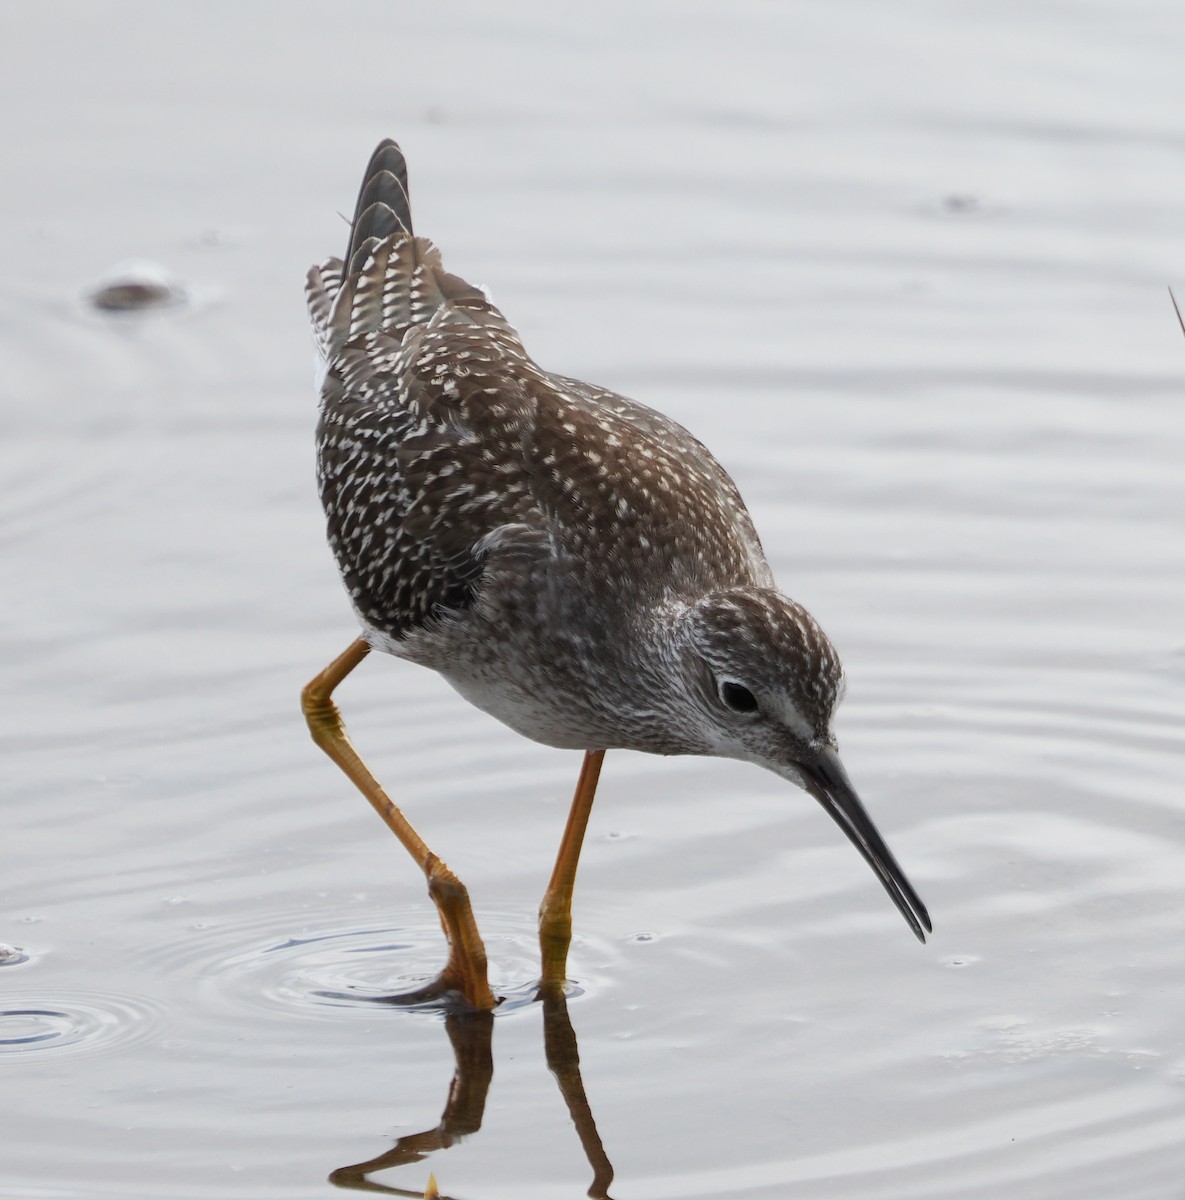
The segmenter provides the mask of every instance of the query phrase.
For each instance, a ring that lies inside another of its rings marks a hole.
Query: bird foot
[[[376,1002],[392,1007],[431,1011],[460,1015],[490,1011],[502,1003],[503,997],[494,995],[482,979],[485,994],[474,999],[464,986],[463,981],[447,970],[432,981],[412,990],[374,998]],[[490,1002],[485,1002],[487,995]]]

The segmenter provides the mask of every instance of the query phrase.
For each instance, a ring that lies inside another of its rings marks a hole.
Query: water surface
[[[1179,4],[1089,4],[607,5],[580,19],[545,6],[272,4],[175,9],[128,1],[14,9],[0,57],[6,105],[0,298],[4,466],[1,502],[6,787],[0,871],[0,1196],[66,1199],[326,1197],[365,1178],[415,1196],[433,1169],[447,1196],[554,1200],[611,1184],[616,1198],[1179,1198],[1185,1155],[1183,686],[1185,682],[1185,349],[1164,285],[1185,286]],[[524,1002],[537,964],[533,924],[579,759],[519,740],[414,666],[371,657],[339,693],[355,740],[422,832],[469,884],[506,1009],[461,1043],[462,1079],[443,1019],[370,1002],[430,976],[441,964],[440,928],[413,866],[304,732],[296,693],[355,633],[325,546],[311,476],[311,358],[299,288],[306,265],[340,249],[358,177],[373,143],[390,133],[409,153],[418,226],[442,244],[449,267],[490,288],[539,361],[662,407],[708,442],[742,485],[783,587],[817,614],[844,655],[850,686],[838,729],[852,777],[933,914],[936,936],[921,948],[817,804],[742,765],[609,755],[581,872],[567,1013]],[[157,262],[184,287],[184,303],[137,315],[96,313],[84,296],[126,258]]]

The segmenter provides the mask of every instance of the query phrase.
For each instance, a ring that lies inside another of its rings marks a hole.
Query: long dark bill
[[[877,875],[885,889],[920,941],[925,942],[925,934],[932,931],[929,914],[861,803],[836,752],[827,749],[813,760],[797,763],[807,788],[833,818]]]

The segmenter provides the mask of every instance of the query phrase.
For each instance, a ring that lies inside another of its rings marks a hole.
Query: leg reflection
[[[582,1080],[576,1036],[568,1014],[566,997],[554,989],[544,989],[540,994],[544,1015],[544,1040],[547,1063],[559,1086],[594,1177],[587,1194],[593,1200],[610,1200],[607,1190],[615,1175],[597,1130]]]
[[[337,1169],[329,1177],[329,1182],[344,1188],[376,1192],[394,1196],[422,1198],[422,1190],[407,1190],[373,1182],[367,1177],[372,1173],[419,1162],[434,1153],[449,1147],[480,1128],[493,1071],[492,1044],[493,1014],[486,1012],[449,1013],[444,1023],[454,1052],[455,1069],[447,1100],[439,1122],[433,1129],[401,1137],[388,1151],[370,1160]]]
[[[493,1073],[492,1038],[494,1015],[486,1012],[450,1013],[445,1024],[455,1057],[455,1071],[441,1119],[433,1129],[400,1138],[391,1149],[367,1161],[334,1170],[328,1181],[340,1187],[422,1200],[425,1192],[386,1185],[370,1180],[371,1174],[419,1162],[479,1130]],[[586,1195],[593,1200],[611,1200],[607,1190],[615,1176],[595,1125],[582,1080],[576,1036],[568,1014],[567,1000],[557,987],[539,992],[543,1013],[545,1054],[548,1066],[558,1084],[594,1177]],[[431,1190],[426,1195],[446,1197]]]

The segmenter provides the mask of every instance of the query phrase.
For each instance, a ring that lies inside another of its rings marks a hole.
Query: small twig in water
[[[1183,318],[1181,310],[1179,306],[1171,285],[1168,289],[1179,323],[1181,326],[1183,334],[1185,334],[1185,318]]]

